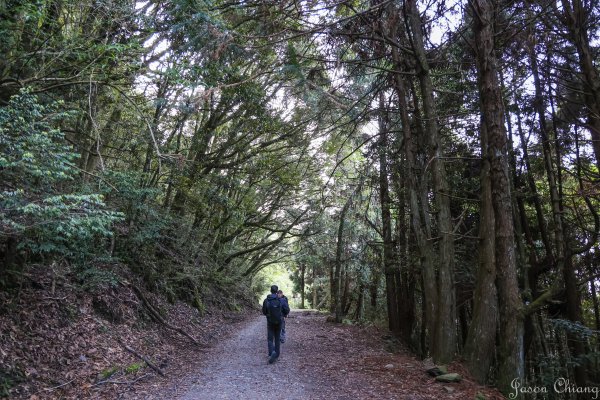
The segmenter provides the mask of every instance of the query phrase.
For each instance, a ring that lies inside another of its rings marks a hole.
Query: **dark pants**
[[[275,325],[267,324],[268,336],[267,335],[268,341],[268,351],[270,356],[274,350],[278,358],[280,354],[280,343],[281,325]]]

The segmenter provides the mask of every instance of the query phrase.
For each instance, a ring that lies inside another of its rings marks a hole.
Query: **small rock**
[[[448,383],[460,382],[462,379],[461,375],[460,375],[456,373],[451,373],[442,375],[436,377],[436,381]]]
[[[455,389],[449,386],[444,386],[444,390],[445,389],[448,394],[449,392],[449,394],[454,392],[455,390]]]
[[[388,364],[383,368],[388,369],[393,369],[394,367],[394,365],[392,364]]]
[[[424,360],[423,359],[423,364],[426,370],[431,369],[436,367],[434,363],[433,362],[432,358],[428,358]]]
[[[438,376],[443,375],[446,373],[439,368],[438,366],[431,368],[426,371],[430,376],[434,377]]]

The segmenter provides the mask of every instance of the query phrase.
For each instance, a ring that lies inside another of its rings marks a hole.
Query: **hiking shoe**
[[[277,358],[277,353],[274,351],[271,355],[268,361],[269,363],[270,364],[274,363]]]

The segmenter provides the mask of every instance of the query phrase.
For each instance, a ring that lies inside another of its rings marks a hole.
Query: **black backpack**
[[[269,324],[274,325],[281,325],[282,309],[281,301],[277,298],[271,298],[267,300],[267,320]]]

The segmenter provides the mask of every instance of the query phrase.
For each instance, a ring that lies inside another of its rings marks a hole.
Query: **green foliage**
[[[107,379],[119,371],[119,367],[116,366],[105,369],[100,374],[101,379]]]
[[[111,271],[94,267],[87,267],[83,268],[80,268],[77,275],[82,284],[83,289],[92,291],[100,288],[115,287],[119,286],[119,277]]]
[[[115,222],[121,220],[122,216],[118,213],[101,209],[105,205],[100,195],[58,195],[40,199],[41,204],[28,203],[21,207],[16,208],[17,212],[21,211],[28,220],[39,221],[32,226],[21,225],[17,227],[26,235],[26,239],[22,244],[22,248],[27,248],[35,253],[61,254],[73,258],[84,255],[83,251],[91,253],[95,251],[90,245],[92,240],[97,237],[107,237],[113,235],[109,227]]]
[[[237,302],[234,298],[232,301],[232,303],[228,303],[227,306],[230,311],[238,313],[243,311],[243,307],[239,304]]]
[[[537,378],[538,382],[528,382],[527,385],[531,386],[535,385],[547,387],[552,387],[558,378],[568,376],[568,370],[564,364],[561,364],[560,358],[553,354],[549,355],[538,355],[535,360],[535,364],[539,371],[535,379]],[[549,394],[552,398],[556,398],[557,394],[551,391]]]
[[[23,380],[23,377],[11,371],[4,371],[0,370],[0,398],[8,398],[10,395],[10,389],[16,385]]]
[[[204,316],[206,312],[206,307],[199,294],[195,294],[193,301],[192,299],[192,304],[194,308],[196,308],[201,316]]]
[[[64,321],[71,323],[75,322],[80,315],[81,311],[79,309],[77,305],[70,303],[66,303],[60,310]]]
[[[169,226],[170,219],[166,213],[157,207],[156,200],[160,192],[156,188],[140,186],[143,176],[133,171],[108,170],[103,174],[103,178],[112,185],[102,185],[103,194],[110,202],[111,206],[123,213],[125,221],[129,227],[125,240],[128,244],[137,248],[150,245],[161,238],[163,230]]]
[[[68,113],[57,111],[60,103],[45,106],[39,103],[37,97],[24,91],[20,95],[14,96],[7,107],[0,109],[0,165],[3,188],[12,188],[14,194],[25,191],[38,191],[49,190],[53,185],[65,180],[71,180],[74,176],[74,167],[73,160],[78,156],[64,142],[64,135],[57,129],[52,126],[68,117]]]
[[[264,299],[270,292],[270,286],[275,284],[289,297],[294,288],[294,284],[290,277],[289,269],[282,263],[277,263],[264,268],[257,273],[252,280],[252,290],[261,305]]]
[[[593,337],[597,332],[582,324],[578,322],[562,319],[551,319],[550,321],[554,327],[562,330],[575,336],[581,340],[587,340]]]
[[[73,162],[78,156],[70,147],[64,144],[64,135],[54,127],[59,121],[69,117],[68,113],[58,111],[59,104],[42,105],[35,96],[24,91],[12,98],[8,106],[0,109],[0,216],[1,222],[0,231],[3,235],[19,238],[21,249],[36,254],[55,254],[81,261],[85,256],[98,252],[92,239],[111,236],[111,225],[122,219],[122,214],[106,210],[102,195],[79,192],[68,184],[76,179],[78,171]]]
[[[141,362],[136,362],[138,363],[133,363],[129,365],[125,368],[125,373],[128,374],[133,374],[139,371],[143,368],[144,368],[145,364]]]

